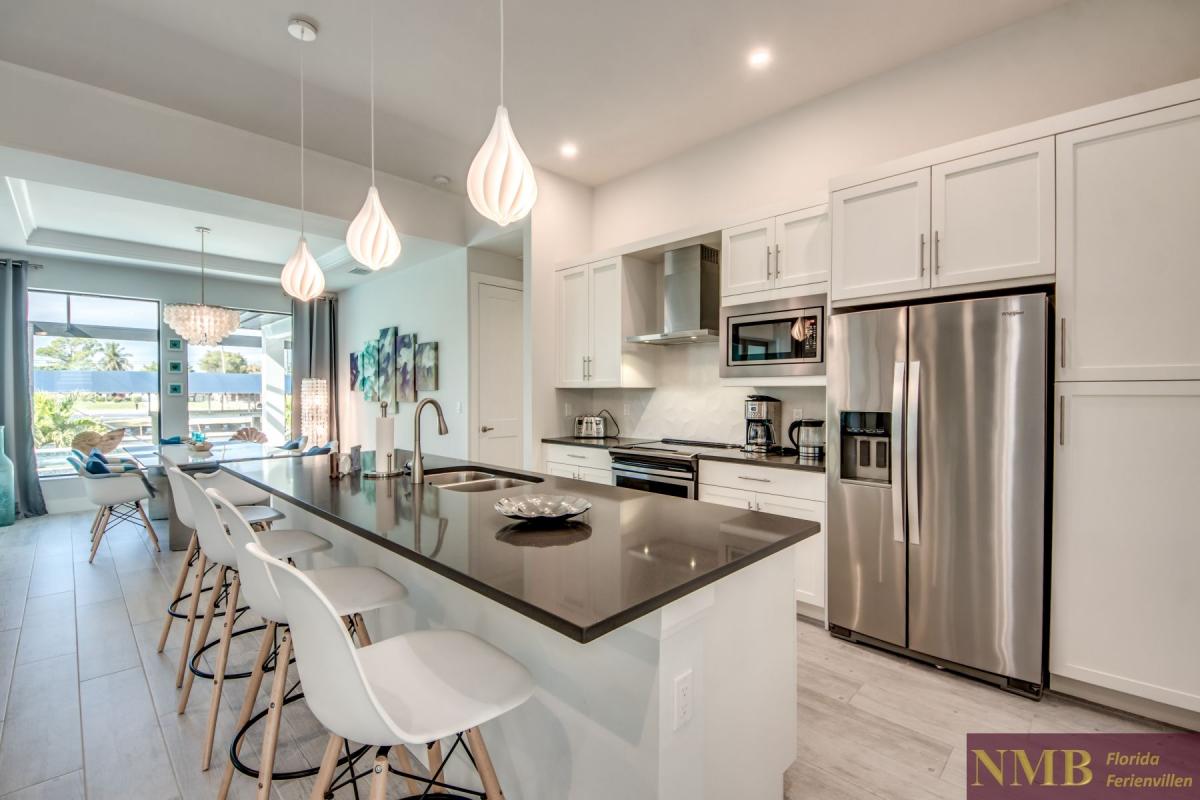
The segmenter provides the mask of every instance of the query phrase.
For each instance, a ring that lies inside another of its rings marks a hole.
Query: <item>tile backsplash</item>
[[[719,382],[719,346],[716,342],[668,347],[662,355],[658,388],[651,389],[559,390],[559,404],[564,416],[563,434],[570,434],[574,415],[607,409],[615,416],[622,435],[653,439],[665,437],[736,443],[744,441],[744,399],[751,394],[767,394],[782,401],[783,437],[795,411],[806,417],[825,418],[825,387],[722,387]]]

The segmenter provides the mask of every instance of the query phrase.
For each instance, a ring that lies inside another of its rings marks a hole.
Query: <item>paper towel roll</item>
[[[388,455],[394,453],[394,439],[395,417],[381,417],[376,419],[376,472],[384,473],[397,469],[389,460]]]

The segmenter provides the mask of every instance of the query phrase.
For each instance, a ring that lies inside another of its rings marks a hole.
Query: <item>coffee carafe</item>
[[[781,411],[781,402],[776,398],[763,395],[750,395],[745,402],[745,410],[746,426],[744,452],[768,453],[779,448],[779,430]]]

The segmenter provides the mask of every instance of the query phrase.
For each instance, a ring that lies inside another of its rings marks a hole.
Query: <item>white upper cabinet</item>
[[[602,384],[618,385],[621,377],[621,355],[623,346],[622,329],[620,267],[618,258],[594,264],[589,267],[592,350],[588,373],[588,382],[592,385]]]
[[[721,271],[722,296],[735,295],[772,289],[776,239],[774,219],[768,219],[727,229],[722,234]]]
[[[831,196],[832,252],[832,272],[831,293],[834,300],[867,297],[929,288],[930,170],[926,168],[834,192]]]
[[[591,349],[591,332],[589,290],[589,267],[585,265],[560,271],[556,275],[556,305],[558,320],[559,386],[586,386],[587,362]]]
[[[829,279],[830,253],[828,205],[823,205],[790,213],[775,218],[776,258],[774,277],[774,288],[792,287],[825,282]]]
[[[1057,137],[1058,266],[1057,301],[1060,326],[1056,364],[1059,381],[1200,379],[1200,216],[1200,100],[1068,132]]]
[[[932,286],[937,287],[1054,274],[1054,161],[1053,136],[932,166]]]

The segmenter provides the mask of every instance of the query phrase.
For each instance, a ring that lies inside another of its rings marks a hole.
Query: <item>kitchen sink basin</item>
[[[493,473],[470,470],[452,471],[433,474],[427,473],[426,483],[436,486],[448,486],[456,484],[479,481],[496,478]]]
[[[533,481],[505,477],[501,478],[490,477],[476,480],[443,484],[441,488],[452,491],[473,492],[481,492],[512,488],[531,484]]]

